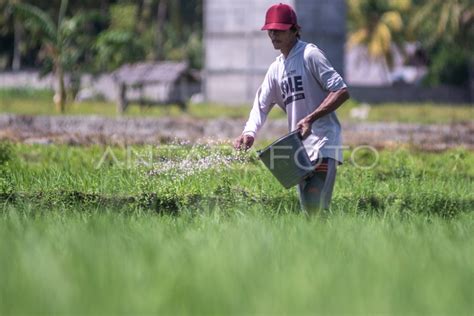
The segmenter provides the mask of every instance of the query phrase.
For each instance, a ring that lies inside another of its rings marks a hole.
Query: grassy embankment
[[[160,211],[172,211],[189,206],[195,208],[201,202],[216,201],[225,208],[238,202],[261,203],[262,207],[277,210],[290,210],[297,209],[295,192],[284,190],[258,160],[254,152],[244,155],[237,154],[228,146],[153,146],[121,148],[100,146],[82,147],[27,145],[2,145],[4,155],[2,196],[17,201],[32,199],[54,203],[89,202],[98,204],[116,201],[133,205],[152,207]],[[472,181],[474,177],[474,153],[461,149],[438,154],[431,154],[400,149],[395,151],[381,151],[378,159],[373,152],[360,150],[351,158],[352,152],[345,152],[347,163],[339,169],[333,208],[341,212],[395,212],[429,214],[438,214],[449,217],[472,205]],[[366,169],[355,167],[351,160],[363,167],[375,164],[373,168]],[[148,174],[154,170],[155,175]]]
[[[474,120],[474,109],[473,105],[434,104],[430,103],[414,104],[396,104],[389,103],[372,106],[366,120],[373,121],[420,123],[426,124],[462,122]],[[214,118],[218,117],[247,118],[251,104],[229,107],[220,104],[204,104],[190,104],[186,112],[181,111],[178,106],[141,107],[133,103],[127,110],[125,116],[145,116],[149,117],[172,116],[176,117],[186,115],[198,118]],[[55,112],[52,100],[52,92],[44,90],[14,90],[0,89],[0,113],[7,113],[31,115],[59,115]],[[116,108],[114,103],[99,101],[89,101],[85,102],[68,104],[66,115],[102,115],[112,117],[116,116]],[[337,111],[342,121],[358,121],[350,117],[350,111],[359,104],[354,101],[349,101]],[[276,108],[270,112],[270,118],[284,118],[285,114],[280,109]]]

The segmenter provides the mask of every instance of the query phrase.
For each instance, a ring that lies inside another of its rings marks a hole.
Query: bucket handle
[[[302,140],[303,140],[302,136],[299,129],[297,130],[292,131],[287,134],[283,136],[282,135],[282,139],[284,137],[290,136],[288,135],[296,134],[299,139]],[[265,149],[261,149],[263,150],[256,150],[257,154],[258,155],[260,156],[263,151],[264,153]]]

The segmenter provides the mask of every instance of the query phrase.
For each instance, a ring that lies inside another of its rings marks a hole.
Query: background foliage
[[[68,28],[77,27],[82,31],[70,36],[69,48],[74,48],[74,60],[72,68],[79,68],[83,71],[95,72],[112,70],[124,63],[140,60],[168,59],[177,60],[187,59],[194,68],[202,68],[202,0],[178,1],[160,0],[142,0],[138,1],[124,0],[79,1],[73,0],[69,2],[65,16],[70,17],[89,15],[90,19],[82,19],[75,24],[69,23]],[[34,6],[43,11],[55,22],[58,18],[61,1],[32,0],[28,1],[16,0],[0,0],[0,68],[14,68],[15,53],[20,56],[21,67],[42,67],[46,72],[52,69],[41,50],[42,39],[47,35],[39,25],[14,13],[13,6],[21,3]],[[18,51],[14,48],[18,42]]]
[[[429,73],[425,80],[425,84],[432,85],[443,84],[464,85],[468,83],[469,77],[469,69],[473,67],[474,19],[474,6],[471,0],[435,0],[431,1],[413,0],[347,0],[349,13],[348,26],[349,33],[348,40],[349,45],[363,45],[367,47],[369,55],[374,59],[381,58],[385,60],[388,66],[392,65],[393,51],[395,47],[403,52],[404,43],[415,42],[421,47],[421,52],[427,61]]]
[[[114,70],[124,63],[142,60],[188,60],[192,67],[200,69],[202,65],[203,53],[202,37],[203,29],[203,0],[141,0],[137,1],[123,0],[78,1],[74,0],[69,2],[66,16],[78,23],[69,23],[70,38],[67,47],[70,64],[66,71],[77,71],[97,72]],[[412,0],[352,0],[348,3],[348,43],[366,45],[372,58],[384,58],[390,66],[392,59],[392,47],[403,48],[404,43],[417,42],[428,59],[429,73],[425,81],[428,85],[445,84],[464,85],[468,83],[469,71],[474,63],[472,55],[474,39],[474,7],[471,0],[436,0],[432,1]],[[22,67],[41,67],[46,72],[51,71],[53,64],[41,48],[44,35],[40,27],[14,14],[12,6],[19,3],[26,3],[42,9],[56,22],[61,0],[0,0],[0,69],[18,69]],[[78,16],[92,16],[92,19],[79,19]],[[75,32],[74,26],[82,32]]]

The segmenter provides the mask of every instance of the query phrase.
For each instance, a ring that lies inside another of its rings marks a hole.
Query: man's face
[[[283,31],[281,30],[268,30],[268,34],[270,38],[275,49],[279,49],[280,50],[284,49],[291,48],[294,43],[296,39],[296,35],[294,31],[290,30]]]

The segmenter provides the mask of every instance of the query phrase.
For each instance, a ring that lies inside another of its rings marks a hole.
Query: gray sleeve
[[[258,132],[265,122],[268,114],[274,105],[276,96],[276,86],[274,78],[274,68],[273,63],[267,72],[264,80],[261,85],[256,94],[251,112],[250,112],[248,120],[243,130],[242,134],[246,134],[255,137]]]
[[[344,81],[337,71],[334,69],[324,54],[320,49],[315,46],[313,46],[306,51],[304,56],[306,64],[314,77],[319,83],[324,90],[329,91],[336,91],[347,87]]]

